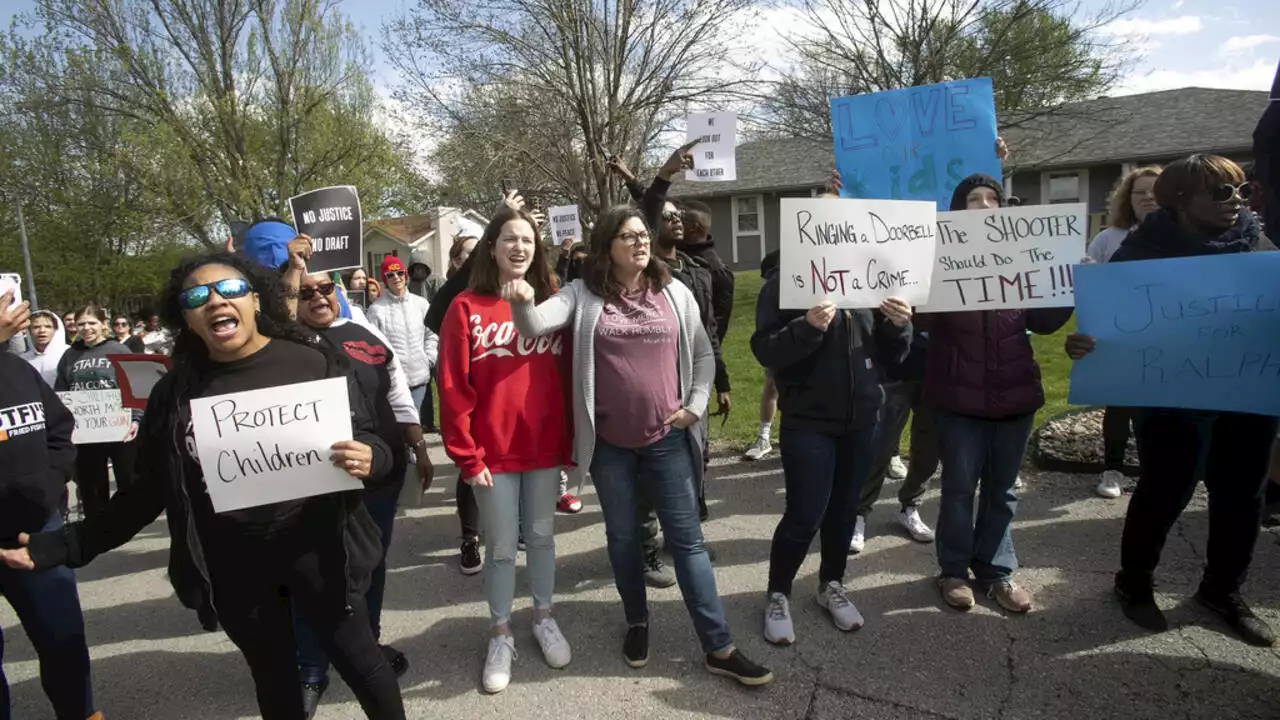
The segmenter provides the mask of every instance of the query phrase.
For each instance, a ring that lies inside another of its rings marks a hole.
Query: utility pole
[[[20,237],[20,241],[28,287],[28,299],[32,309],[39,309],[32,263],[22,210],[22,204],[20,200],[15,198],[15,205]]]

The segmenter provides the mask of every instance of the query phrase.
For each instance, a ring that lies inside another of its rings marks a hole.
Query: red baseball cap
[[[385,278],[389,272],[405,272],[404,266],[397,257],[388,255],[383,259],[381,266],[381,277]]]

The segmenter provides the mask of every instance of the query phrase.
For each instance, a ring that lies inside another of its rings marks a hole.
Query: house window
[[[1054,171],[1042,173],[1042,197],[1047,204],[1075,203],[1087,203],[1089,195],[1088,190],[1088,171],[1083,169],[1071,171]]]
[[[761,195],[735,197],[732,202],[733,210],[733,227],[732,260],[735,265],[740,262],[740,243],[755,243],[759,248],[759,258],[765,254],[765,240],[763,232],[763,200]]]

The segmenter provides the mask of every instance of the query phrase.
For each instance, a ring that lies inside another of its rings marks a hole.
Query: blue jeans
[[[1033,413],[997,420],[982,419],[935,410],[935,422],[942,464],[941,497],[936,536],[937,555],[942,577],[968,579],[970,568],[978,581],[989,583],[1009,580],[1018,566],[1011,535],[1011,525],[1017,509],[1017,497],[1014,488],[1034,419]],[[976,519],[974,512],[975,495],[979,495]]]
[[[790,596],[794,579],[805,558],[814,537],[820,530],[821,556],[819,583],[824,586],[829,581],[843,582],[859,493],[871,467],[876,426],[870,425],[839,436],[810,431],[782,428],[780,439],[786,492],[784,512],[775,530],[771,546],[768,590]]]
[[[608,552],[628,626],[646,625],[648,621],[644,565],[637,514],[638,497],[642,492],[652,501],[663,528],[667,547],[671,552],[679,586],[704,652],[710,653],[725,649],[732,643],[711,562],[706,550],[701,529],[689,432],[673,428],[668,435],[650,446],[638,449],[618,448],[598,436],[590,468],[604,516]]]
[[[85,634],[83,617],[73,571],[65,567],[58,567],[32,572],[13,570],[0,563],[0,591],[13,608],[38,655],[41,686],[52,704],[57,720],[84,720],[95,712],[91,683],[90,663]],[[0,664],[0,719],[8,720],[10,716],[9,688]],[[42,528],[42,532],[56,531],[62,527],[60,514],[55,513]],[[0,663],[3,659],[4,641],[0,630]]]
[[[365,602],[374,639],[380,638],[380,615],[383,603],[386,580],[386,552],[391,543],[396,512],[399,487],[393,488],[389,487],[365,493],[364,502],[367,510],[381,532],[383,559],[371,574],[369,587],[365,594]],[[308,684],[320,683],[327,675],[330,664],[313,630],[303,616],[294,614],[294,627],[301,681]]]
[[[518,473],[493,473],[493,487],[474,487],[484,527],[489,528],[485,534],[486,558],[484,567],[486,591],[493,627],[509,623],[516,582],[516,562],[518,535],[525,539],[529,583],[535,609],[551,610],[555,579],[555,550],[554,527],[559,471],[559,467]]]

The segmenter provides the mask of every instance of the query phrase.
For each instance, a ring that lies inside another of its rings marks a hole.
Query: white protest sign
[[[897,297],[914,305],[928,300],[935,248],[936,208],[935,202],[820,198],[782,198],[780,204],[780,309],[807,309],[824,300],[831,300],[840,308],[873,308],[889,297]]]
[[[11,292],[13,296],[12,300],[7,309],[10,309],[22,302],[21,277],[15,273],[0,273],[0,296],[2,296],[7,292]]]
[[[1075,306],[1072,266],[1084,258],[1088,226],[1086,205],[1078,204],[1040,205],[938,213],[938,242],[931,294],[926,307],[919,310],[930,312],[948,312],[972,310],[1020,309]]]
[[[331,445],[352,438],[349,402],[345,377],[322,380],[274,387],[266,389],[193,399],[191,405],[195,443],[204,478],[215,512],[223,512],[364,487],[362,483],[331,463]]]
[[[116,389],[91,390],[58,392],[58,396],[75,418],[75,426],[72,436],[72,442],[77,445],[116,442],[123,441],[130,431],[132,419],[132,413],[122,406],[121,393]]]
[[[551,207],[546,214],[550,221],[553,243],[558,247],[562,245],[565,240],[571,238],[576,242],[582,242],[583,238],[581,225],[577,205]]]
[[[686,171],[685,180],[690,181],[736,181],[736,161],[735,157],[737,114],[727,112],[712,113],[693,113],[687,119],[687,142],[699,141],[691,150],[694,160],[694,167]]]

